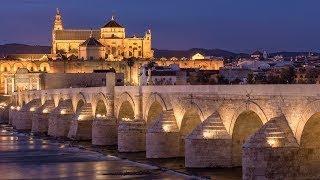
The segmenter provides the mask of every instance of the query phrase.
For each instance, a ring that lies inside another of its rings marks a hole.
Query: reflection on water
[[[12,133],[6,130],[11,128],[2,124],[0,134],[0,179],[57,179],[61,178],[72,179],[121,179],[119,178],[134,179],[138,178],[147,179],[179,179],[187,177],[180,174],[174,174],[160,169],[156,167],[142,165],[110,156],[105,156],[98,153],[68,146],[54,142],[50,140],[44,140],[26,136],[20,134]]]

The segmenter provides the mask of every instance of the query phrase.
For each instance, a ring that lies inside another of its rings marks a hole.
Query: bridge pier
[[[65,100],[62,100],[59,104],[53,111],[49,116],[48,125],[48,135],[55,137],[67,137],[70,127],[71,119],[74,113],[73,114],[72,101],[69,99]]]
[[[72,117],[70,127],[68,134],[68,138],[75,140],[91,140],[92,138],[92,123],[94,118],[92,114],[93,114],[92,109],[91,103],[86,103],[80,108],[79,112],[78,112]]]
[[[149,128],[147,131],[146,140],[146,154],[147,158],[166,158],[177,157],[181,156],[180,149],[180,135],[179,131],[173,112],[173,110],[170,110],[163,112],[154,122]]]
[[[260,128],[243,146],[243,164],[242,162],[243,179],[295,179],[299,174],[300,168],[298,164],[301,162],[297,161],[300,157],[298,156],[299,146],[284,116],[278,116],[280,117],[273,118]],[[303,177],[307,179],[308,174]]]
[[[118,151],[121,152],[136,152],[145,151],[146,149],[146,124],[144,120],[140,120],[134,119],[136,120],[123,120],[119,122],[118,133]]]
[[[9,113],[10,105],[9,105],[5,103],[0,103],[0,123],[8,123],[9,119]]]
[[[43,105],[36,110],[33,116],[32,123],[32,127],[31,132],[34,133],[47,133],[48,131],[48,122],[50,114],[54,109],[55,108],[54,101],[52,100],[47,100]]]
[[[9,110],[9,123],[8,121],[9,125],[13,125],[13,121],[15,121],[18,110],[20,110],[20,107],[18,106],[11,106]]]
[[[189,134],[185,139],[185,166],[194,168],[217,167],[232,167],[232,137],[228,133],[221,119],[220,118],[219,114],[215,113],[209,117],[204,121]]]
[[[117,137],[118,135],[118,128],[117,121],[115,117],[96,117],[93,122],[92,127],[92,144],[95,145],[116,145],[118,141]]]
[[[31,130],[32,128],[32,123],[33,115],[37,108],[39,108],[41,105],[41,100],[39,99],[33,99],[28,103],[23,106],[16,114],[15,119],[13,122],[13,126],[18,130]]]

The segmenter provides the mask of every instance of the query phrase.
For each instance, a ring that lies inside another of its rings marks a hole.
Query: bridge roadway
[[[146,158],[161,158],[184,157],[186,167],[195,168],[218,167],[237,167],[242,166],[243,179],[271,179],[280,178],[284,179],[305,178],[320,178],[320,140],[320,85],[259,85],[179,86],[115,86],[114,73],[107,73],[106,78],[106,87],[57,89],[19,92],[12,95],[10,105],[3,104],[0,116],[8,120],[16,129],[25,130],[30,130],[35,133],[46,133],[54,137],[65,137],[78,140],[92,140],[92,145],[117,145],[119,152],[133,152],[146,151]]]

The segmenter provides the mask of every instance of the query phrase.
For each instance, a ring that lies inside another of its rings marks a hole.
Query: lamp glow
[[[163,125],[162,127],[165,132],[169,132],[170,130],[170,125]]]
[[[122,118],[123,121],[132,121],[132,119],[128,118]]]
[[[43,112],[44,113],[48,113],[48,109],[44,109]]]
[[[213,137],[213,132],[207,131],[203,131],[203,137],[206,139],[212,139]]]
[[[31,110],[29,111],[33,112],[37,109],[34,107],[33,107],[29,109]]]
[[[267,142],[271,147],[277,147],[277,143],[278,144],[276,139],[274,138],[269,138],[268,137]]]
[[[66,114],[66,110],[64,109],[60,111],[60,114]]]

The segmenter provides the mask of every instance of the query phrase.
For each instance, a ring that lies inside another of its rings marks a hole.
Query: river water
[[[0,179],[96,179],[197,179],[202,178],[227,180],[228,179],[241,179],[241,168],[225,169],[188,169],[184,168],[183,158],[162,159],[156,160],[149,160],[145,158],[145,153],[118,153],[115,146],[103,147],[97,147],[91,146],[90,142],[79,142],[63,140],[58,140],[45,136],[34,136],[27,133],[16,132],[10,126],[4,125],[0,125]]]

